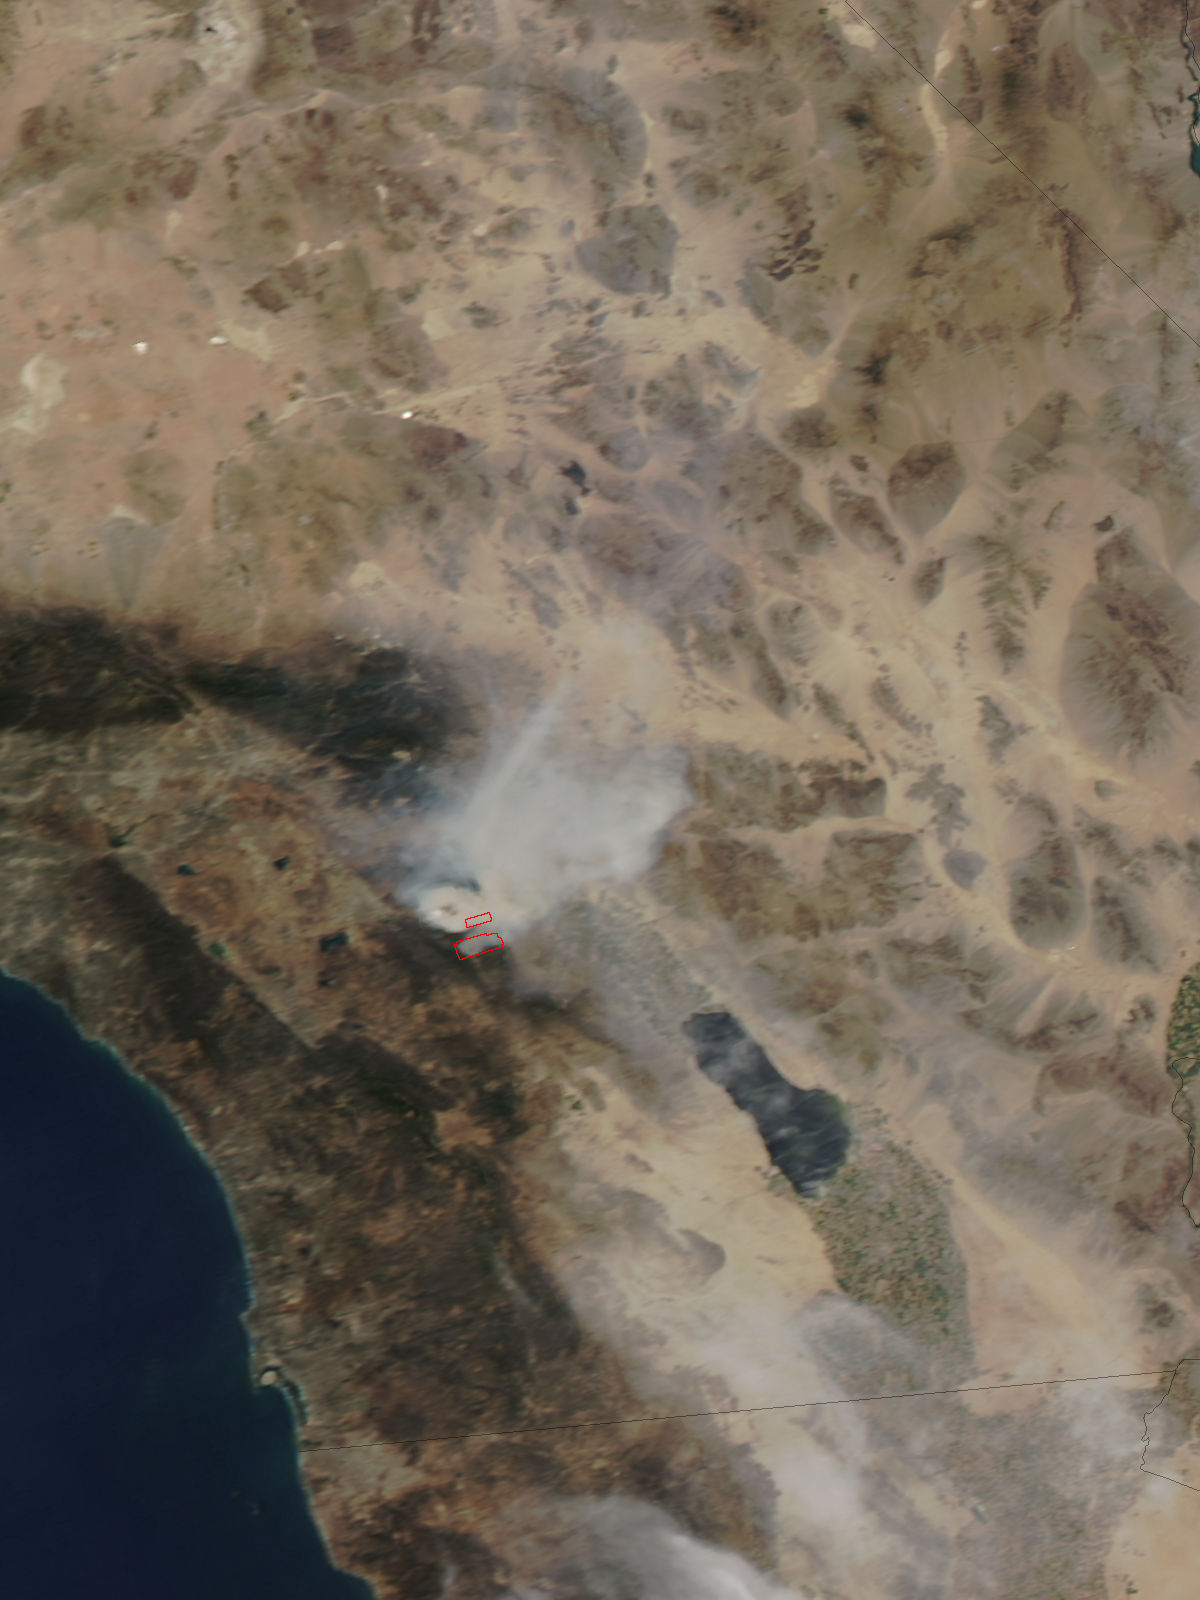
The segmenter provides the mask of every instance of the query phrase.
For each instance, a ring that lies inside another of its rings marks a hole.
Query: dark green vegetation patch
[[[1183,1081],[1200,1074],[1200,962],[1187,971],[1181,980],[1169,1015],[1166,1040],[1166,1067]]]
[[[826,1250],[841,1291],[853,1299],[888,1313],[898,1324],[924,1341],[952,1344],[956,1355],[968,1356],[970,1343],[966,1304],[966,1264],[953,1237],[947,1209],[934,1179],[911,1154],[888,1140],[864,1150],[855,1162],[846,1164],[829,1183],[820,1199],[809,1201],[810,1215]]]

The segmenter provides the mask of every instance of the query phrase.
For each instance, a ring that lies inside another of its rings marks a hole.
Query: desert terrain
[[[415,0],[4,0],[0,42],[0,956],[164,1092],[226,1185],[254,1272],[253,1338],[262,1381],[289,1387],[312,1505],[334,1560],[390,1600],[1104,1600],[1191,1596],[1200,1487],[1200,1187],[1191,1183],[1200,988],[1200,422],[1200,180],[1190,163],[1195,78],[1177,4],[867,0]],[[458,961],[463,918],[487,909],[505,948]]]

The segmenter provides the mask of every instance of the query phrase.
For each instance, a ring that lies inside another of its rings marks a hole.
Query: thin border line
[[[1188,133],[1194,150],[1200,147],[1200,67],[1197,63],[1196,47],[1190,36],[1190,27],[1191,21],[1189,0],[1182,0],[1183,19],[1180,32],[1180,42],[1185,46],[1185,65],[1198,87],[1187,99],[1193,104],[1194,114]]]
[[[919,77],[957,114],[1006,161],[1111,264],[1187,339],[1200,350],[1200,339],[1189,332],[1168,312],[1130,272],[1111,256],[1074,216],[1055,200],[1026,172],[976,123],[971,120],[942,90],[899,50],[875,24],[861,14],[849,0],[840,1],[863,25],[871,30],[915,75]]]
[[[914,1398],[934,1397],[1032,1387],[1047,1387],[1072,1383],[1111,1381],[1140,1376],[1171,1376],[1162,1398],[1143,1417],[1143,1448],[1139,1464],[1141,1471],[1200,1494],[1200,1489],[1146,1468],[1145,1459],[1150,1445],[1149,1418],[1167,1398],[1182,1365],[1200,1358],[1183,1358],[1172,1368],[1125,1373],[960,1387],[941,1390],[854,1397],[596,1421],[541,1425],[501,1430],[486,1430],[339,1445],[298,1446],[298,1453],[327,1453],[437,1442],[455,1442],[470,1439],[508,1437],[555,1431],[568,1431],[710,1417],[750,1414]],[[1200,350],[1200,340],[1183,327],[1120,262],[1113,258],[1076,218],[1054,199],[1023,168],[888,39],[886,35],[847,0],[842,4],[960,117],[1054,209],[1142,294],[1178,332]],[[1191,1155],[1191,1170],[1179,1200],[1195,1226],[1200,1226],[1184,1200],[1194,1172],[1196,1148],[1192,1127],[1177,1115],[1173,1098],[1171,1111],[1186,1129]],[[1175,1098],[1185,1089],[1182,1074]],[[1188,27],[1186,3],[1184,28]]]
[[[1182,1358],[1173,1368],[1047,1380],[969,1386],[932,1391],[919,1391],[662,1415],[489,1430],[338,1445],[300,1446],[297,1453],[326,1453],[436,1442],[455,1442],[469,1439],[510,1437],[553,1431],[568,1431],[710,1417],[751,1414],[913,1398],[936,1397],[1030,1387],[1045,1387],[1074,1383],[1109,1381],[1142,1376],[1170,1376],[1170,1382],[1160,1400],[1143,1416],[1143,1446],[1139,1470],[1200,1494],[1200,1489],[1146,1468],[1145,1459],[1150,1443],[1149,1418],[1168,1397],[1181,1365],[1200,1358]],[[870,21],[847,0],[841,0],[847,9],[919,77],[1099,252],[1101,256],[1125,276],[1178,332],[1200,349],[1200,341],[1188,331],[1074,218],[953,102]],[[1193,1173],[1196,1153],[1194,1134],[1189,1124],[1184,1123],[1192,1156]],[[1183,1198],[1191,1181],[1191,1173],[1180,1199],[1193,1223],[1197,1225]],[[1182,1074],[1178,1094],[1184,1090]]]
[[[1195,1062],[1198,1052],[1192,1052],[1173,1058],[1168,1064],[1168,1073],[1178,1078],[1179,1086],[1171,1101],[1171,1113],[1185,1130],[1190,1153],[1189,1171],[1179,1196],[1179,1202],[1194,1227],[1200,1227],[1200,1222],[1187,1203],[1186,1196],[1194,1178],[1197,1152],[1194,1121],[1185,1120],[1175,1108],[1181,1095],[1186,1096],[1187,1080],[1179,1066],[1180,1061],[1189,1060]],[[1190,1076],[1194,1076],[1197,1069],[1194,1065]]]
[[[546,1432],[622,1426],[654,1422],[814,1408],[923,1397],[941,1397],[968,1393],[1091,1382],[1109,1381],[1142,1376],[1170,1376],[1173,1381],[1184,1361],[1200,1358],[1184,1358],[1171,1368],[1055,1379],[988,1384],[931,1391],[916,1391],[717,1410],[557,1424],[544,1424],[518,1428],[383,1440],[351,1444],[298,1447],[299,1453],[317,1453],[378,1448],[393,1445],[404,1445],[505,1437]],[[1152,1411],[1165,1400],[1170,1392],[1169,1388]],[[1144,1422],[1151,1412],[1143,1413]]]
[[[1180,1367],[1185,1364],[1200,1361],[1200,1357],[1195,1358],[1181,1358],[1171,1375],[1171,1380],[1161,1398],[1148,1412],[1143,1414],[1143,1446],[1140,1459],[1140,1470],[1147,1475],[1160,1478],[1196,1493],[1200,1493],[1200,1488],[1161,1473],[1155,1472],[1145,1465],[1147,1453],[1150,1447],[1149,1418],[1168,1397]]]

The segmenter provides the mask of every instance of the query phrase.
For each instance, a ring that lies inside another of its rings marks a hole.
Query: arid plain
[[[1200,1450],[1200,1193],[1188,1187],[1191,1090],[1167,1075],[1170,1010],[1200,952],[1200,270],[1200,176],[1189,169],[1190,77],[1174,4],[517,1],[215,0],[213,4],[0,5],[0,953],[165,1092],[229,1189],[257,1283],[252,1325],[263,1381],[292,1385],[312,1504],[335,1560],[389,1600],[1096,1600],[1193,1595]],[[703,1010],[733,1014],[791,1084],[840,1098],[851,1138],[837,1176],[802,1195],[773,1167],[755,1122],[698,1067],[683,1024]],[[495,914],[506,948],[466,963],[418,910],[439,874]]]

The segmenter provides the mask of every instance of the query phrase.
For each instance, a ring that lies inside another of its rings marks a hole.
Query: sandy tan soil
[[[1143,1420],[1179,1360],[1200,1353],[1200,1242],[1181,1201],[1189,1158],[1163,1059],[1169,1007],[1200,950],[1199,178],[1188,169],[1189,80],[1175,5],[633,0],[473,2],[0,3],[0,546],[4,964],[44,985],[166,1091],[229,1185],[259,1283],[256,1346],[304,1390],[307,1483],[335,1558],[389,1596],[851,1600],[1180,1600],[1194,1592],[1200,1410],[1186,1366],[1151,1421],[1143,1474]],[[735,1014],[789,1083],[839,1096],[852,1132],[846,1165],[803,1197],[774,1169],[754,1121],[698,1069],[682,1023],[705,1009]],[[466,968],[412,910],[439,870],[494,911],[506,951]],[[838,1405],[424,1444],[384,1441],[813,1401]]]

